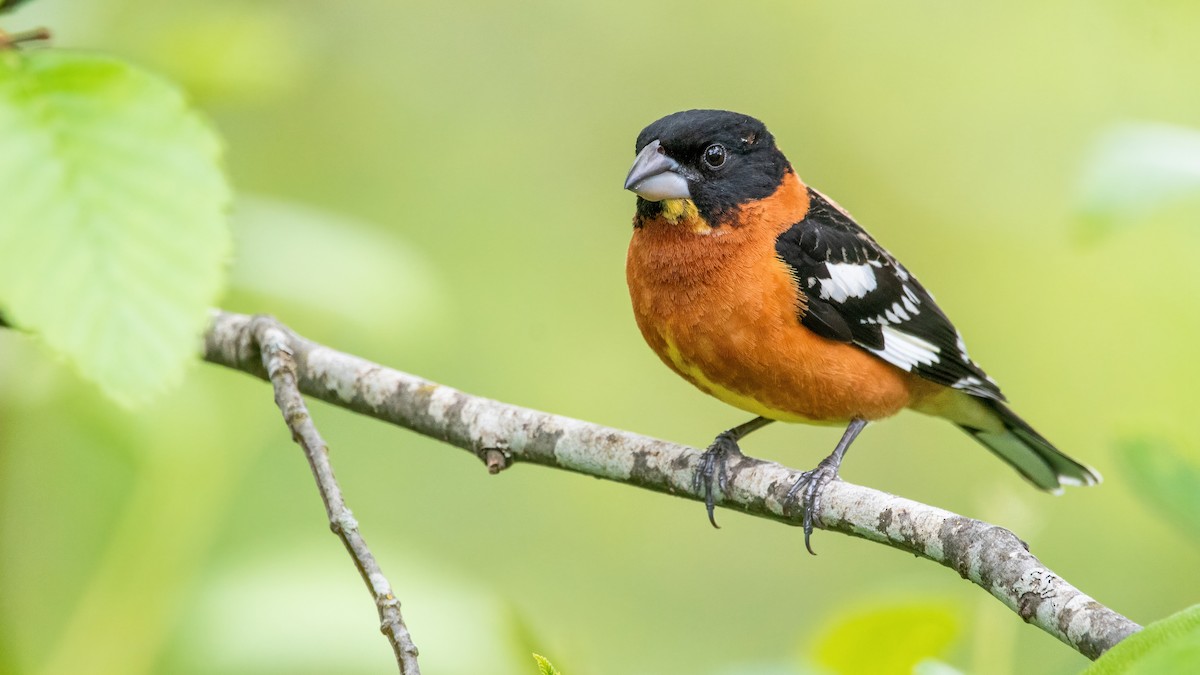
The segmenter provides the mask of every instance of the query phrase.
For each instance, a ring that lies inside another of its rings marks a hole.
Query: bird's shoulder
[[[807,210],[803,217],[781,232],[774,243],[777,256],[788,267],[802,300],[798,320],[807,328],[824,337],[857,346],[898,367],[932,381],[982,397],[999,400],[1004,398],[996,384],[969,356],[961,335],[920,282],[893,256],[860,227],[844,208],[809,186]]]

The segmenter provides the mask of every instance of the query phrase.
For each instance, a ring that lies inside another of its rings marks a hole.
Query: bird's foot
[[[715,520],[714,482],[723,496],[728,486],[728,460],[730,456],[738,456],[742,454],[733,429],[718,435],[713,442],[701,456],[699,465],[693,477],[693,489],[697,491],[703,488],[708,519],[714,528],[719,528]]]
[[[819,511],[821,493],[826,485],[835,480],[839,480],[838,469],[840,462],[832,456],[823,460],[812,470],[803,472],[800,477],[788,491],[784,499],[784,511],[788,514],[797,502],[796,497],[799,495],[803,510],[803,527],[805,547],[811,555],[816,555],[809,543],[814,526],[814,516]]]

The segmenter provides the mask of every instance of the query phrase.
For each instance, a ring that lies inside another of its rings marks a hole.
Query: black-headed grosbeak
[[[803,489],[805,542],[807,547],[821,487],[835,478],[846,450],[867,423],[909,408],[949,420],[979,441],[1040,489],[1059,491],[1061,484],[1088,485],[1100,482],[1098,473],[1063,454],[1011,410],[996,383],[969,357],[962,337],[918,280],[856,223],[844,209],[800,180],[764,125],[756,119],[729,111],[691,110],[663,117],[638,134],[635,161],[624,186],[638,195],[633,235],[627,258],[627,279],[637,323],[646,341],[670,368],[701,390],[758,417],[718,435],[696,471],[697,489],[704,486],[709,517],[713,521],[713,482],[726,489],[728,456],[739,453],[738,440],[774,420],[848,425],[833,453],[791,487],[788,503]]]

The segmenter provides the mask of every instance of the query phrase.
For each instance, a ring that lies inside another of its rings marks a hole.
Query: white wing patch
[[[830,279],[819,279],[821,285],[820,292],[820,298],[824,300],[833,300],[837,302],[844,302],[849,298],[863,298],[877,287],[874,264],[832,263],[827,262],[826,266],[830,275]]]
[[[896,302],[881,315],[861,319],[860,323],[885,326],[890,324],[897,325],[910,320],[921,312],[917,305],[921,302],[919,298],[907,284],[902,287],[906,297]]]
[[[931,365],[939,361],[939,350],[937,346],[919,337],[908,334],[895,329],[885,324],[882,328],[884,343],[883,349],[870,349],[870,351],[886,361],[909,372],[918,365]]]

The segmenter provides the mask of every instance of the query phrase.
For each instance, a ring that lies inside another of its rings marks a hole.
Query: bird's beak
[[[646,146],[637,156],[624,184],[625,189],[633,191],[644,199],[655,202],[667,199],[691,199],[685,172],[677,161],[668,156],[657,139]]]

